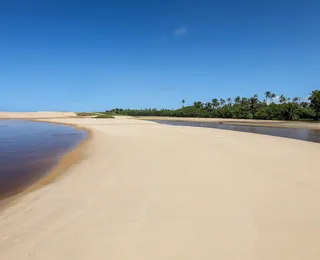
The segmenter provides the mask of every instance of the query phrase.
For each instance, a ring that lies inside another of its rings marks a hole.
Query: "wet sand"
[[[85,160],[71,159],[74,163],[58,181],[25,195],[0,215],[0,258],[7,259],[149,259],[274,259],[319,259],[320,221],[320,179],[318,163],[320,158],[320,144],[275,137],[214,129],[168,126],[146,121],[125,118],[121,119],[60,118],[47,121],[71,124],[90,129],[92,137],[81,150],[86,153]]]

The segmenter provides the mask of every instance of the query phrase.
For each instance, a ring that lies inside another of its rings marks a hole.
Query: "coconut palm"
[[[271,99],[271,97],[272,93],[270,91],[266,91],[265,94],[266,101],[269,101],[267,100]]]
[[[241,98],[242,97],[238,96],[234,99],[234,103],[238,105],[241,103]]]
[[[195,102],[194,103],[194,107],[199,108],[203,108],[203,103],[199,101]]]
[[[219,98],[221,99],[218,101],[220,101],[220,105],[223,106],[224,106],[226,102],[225,101],[223,98]]]
[[[214,98],[213,100],[212,98],[212,107],[215,108],[219,107],[220,103],[219,103],[218,99]]]
[[[286,102],[287,100],[287,98],[282,94],[279,98],[279,103],[281,103],[281,104]]]
[[[206,102],[204,105],[205,109],[210,110],[212,108],[212,104],[210,102]]]
[[[285,108],[284,110],[285,116],[287,120],[298,120],[299,118],[299,117],[297,113],[299,108],[297,104],[295,103],[290,102],[290,103],[285,104]]]
[[[227,100],[228,104],[231,105],[232,105],[232,100],[230,96]]]
[[[243,106],[248,104],[248,98],[244,97],[241,99],[241,105],[243,105]]]
[[[258,95],[256,93],[254,96],[249,99],[250,108],[249,109],[252,114],[253,118],[255,114],[259,103]]]
[[[275,98],[276,98],[276,94],[274,93],[272,93],[270,97],[271,102],[272,104]]]
[[[184,107],[185,101],[183,98],[182,103],[182,107]]]
[[[300,103],[300,98],[298,97],[294,97],[293,100],[294,103]]]

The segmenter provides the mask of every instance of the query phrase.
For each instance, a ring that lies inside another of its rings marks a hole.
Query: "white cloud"
[[[272,102],[276,103],[277,105],[279,102],[280,97],[277,95],[276,97],[272,99]]]
[[[173,35],[177,37],[177,36],[181,36],[184,35],[188,32],[188,28],[186,27],[181,27],[179,28],[178,28],[173,31]]]

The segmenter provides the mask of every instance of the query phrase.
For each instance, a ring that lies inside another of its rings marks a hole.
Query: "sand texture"
[[[119,117],[114,119],[70,118],[52,119],[53,122],[67,123],[90,129],[93,135],[85,147],[86,155],[65,172],[63,177],[18,199],[15,203],[0,214],[0,259],[7,260],[37,259],[42,260],[102,260],[190,260],[320,260],[320,254],[320,144],[269,136],[215,129],[168,126],[146,121]]]
[[[0,119],[28,119],[47,118],[56,118],[73,117],[77,116],[76,113],[72,112],[63,112],[45,111],[41,111],[37,112],[0,112]]]

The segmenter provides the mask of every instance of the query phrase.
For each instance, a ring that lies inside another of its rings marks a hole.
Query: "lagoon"
[[[86,131],[76,129],[70,126],[43,122],[36,122],[21,120],[0,120],[0,199],[19,193],[49,173],[59,161],[63,155],[70,151],[87,137]]]

